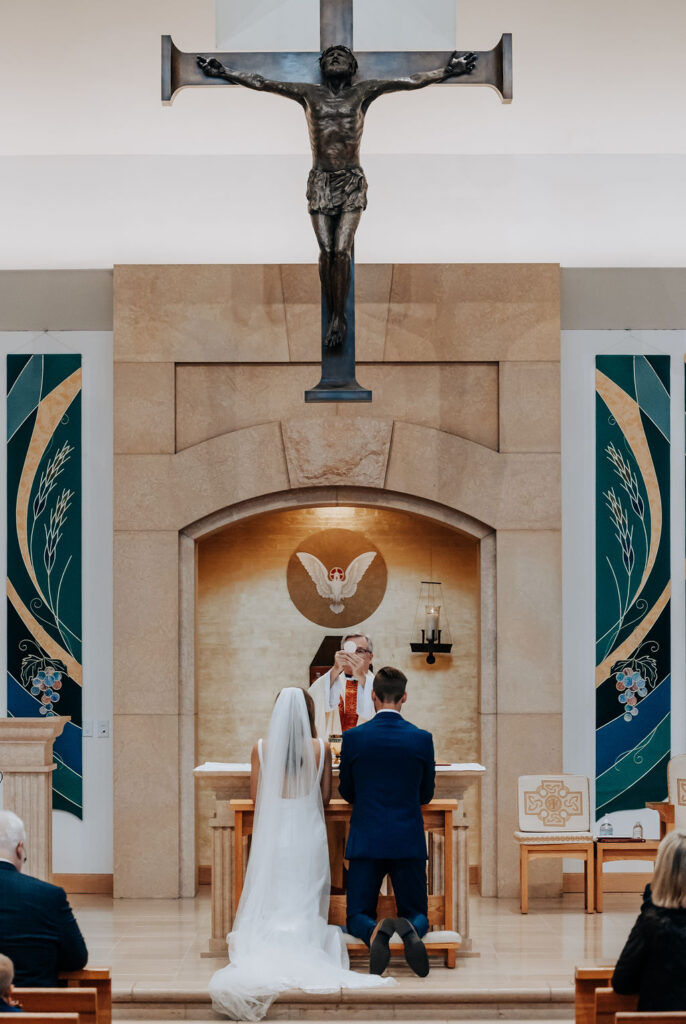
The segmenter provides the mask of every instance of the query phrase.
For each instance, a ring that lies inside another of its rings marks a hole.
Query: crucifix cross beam
[[[491,51],[370,51],[353,54],[353,0],[320,0],[320,29],[321,55],[311,52],[226,52],[215,54],[185,53],[176,48],[170,36],[162,36],[162,101],[170,105],[176,92],[185,87],[201,85],[241,85],[255,90],[275,93],[300,103],[307,119],[313,158],[307,189],[308,209],[320,249],[319,266],[322,294],[322,378],[317,386],[305,392],[306,402],[371,401],[372,393],[356,383],[355,366],[354,235],[367,201],[367,184],[360,162],[360,145],[366,112],[372,101],[389,92],[424,88],[431,84],[488,85],[496,90],[505,104],[512,100],[512,38],[506,33]]]

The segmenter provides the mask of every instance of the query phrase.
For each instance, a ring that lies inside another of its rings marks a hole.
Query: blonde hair
[[[7,956],[0,954],[0,998],[8,993],[13,981],[14,973],[14,967],[13,963]]]
[[[651,887],[652,901],[654,905],[672,909],[677,908],[686,908],[686,829],[675,829],[664,838],[659,845]]]

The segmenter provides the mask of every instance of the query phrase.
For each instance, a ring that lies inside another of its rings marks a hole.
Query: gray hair
[[[340,649],[343,650],[345,644],[348,640],[358,638],[364,638],[367,642],[370,653],[373,653],[373,643],[371,638],[367,635],[360,633],[353,633],[351,634],[347,634],[342,637],[340,645]]]
[[[664,838],[659,845],[651,887],[652,901],[654,905],[672,909],[686,907],[686,829],[675,829]]]
[[[7,994],[12,984],[14,976],[14,967],[13,962],[6,956],[0,953],[0,998]]]
[[[26,841],[25,827],[21,819],[14,812],[7,810],[2,810],[0,813],[0,854],[14,854],[18,844]]]

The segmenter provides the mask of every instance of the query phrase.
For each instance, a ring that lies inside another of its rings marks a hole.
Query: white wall
[[[686,5],[680,0],[559,0],[459,0],[458,38],[446,39],[445,48],[489,49],[506,30],[514,33],[515,103],[501,107],[489,89],[438,88],[422,93],[384,98],[371,109],[365,135],[365,153],[686,153],[686,66],[681,48],[686,31]],[[7,154],[307,153],[300,107],[278,98],[256,95],[240,89],[191,89],[181,94],[169,110],[160,106],[160,34],[171,33],[181,49],[203,51],[215,48],[214,0],[123,0],[95,3],[90,0],[4,0],[0,8],[0,152]],[[427,27],[421,4],[400,4],[410,38]],[[431,22],[441,26],[440,7]],[[390,47],[398,29],[389,29]]]
[[[362,262],[415,261],[558,261],[567,266],[682,266],[686,261],[684,181],[686,177],[686,66],[680,49],[686,33],[686,4],[681,0],[558,0],[459,0],[459,38],[446,40],[446,47],[491,48],[504,30],[514,32],[515,102],[504,107],[489,89],[440,88],[382,98],[368,113],[362,158],[370,180],[370,205],[359,232],[356,257]],[[303,199],[310,158],[303,114],[297,104],[235,88],[185,89],[168,109],[160,104],[160,34],[171,33],[183,50],[212,50],[215,37],[213,0],[125,0],[110,5],[85,0],[4,0],[0,9],[0,167],[0,268],[108,267],[121,262],[315,261],[315,248]],[[405,20],[388,33],[390,47],[400,29],[418,35],[428,24],[420,5],[403,2]],[[440,4],[427,28],[441,27]],[[287,0],[268,0],[272,8]]]
[[[320,0],[215,0],[216,18],[216,43],[219,50],[275,51],[296,50],[317,50],[320,44],[319,25]],[[362,50],[446,50],[456,38],[456,0],[422,0],[421,5],[414,0],[353,0],[353,47]]]
[[[55,811],[53,817],[53,871],[60,873],[112,873],[112,867],[112,610],[112,486],[113,462],[112,335],[108,332],[0,332],[0,437],[5,438],[6,406],[6,354],[11,353],[81,353],[83,378],[82,404],[83,458],[83,549],[83,719],[92,721],[107,720],[110,724],[110,738],[83,738],[83,822],[66,812]],[[0,654],[0,716],[6,713],[7,656],[3,630],[3,645]],[[6,522],[3,514],[0,524],[0,579],[6,579]],[[0,486],[5,494],[6,466],[6,448],[4,442],[0,447]]]
[[[560,262],[563,266],[654,267],[686,265],[686,156],[557,156],[453,157],[409,156],[402,159],[376,155],[364,161],[369,183],[369,205],[357,233],[356,252],[358,262]],[[304,155],[269,160],[264,157],[101,157],[7,158],[0,160],[3,183],[0,192],[0,269],[95,268],[124,263],[210,263],[315,262],[316,247],[303,196],[310,160]]]
[[[686,667],[684,554],[686,523],[684,496],[684,358],[686,353],[686,331],[562,331],[562,499],[563,639],[563,674],[564,770],[595,777],[595,357],[599,354],[671,354],[671,556],[672,588],[671,611],[672,640],[671,691],[672,706],[671,729],[672,751],[677,754],[686,750]],[[615,823],[615,834],[624,834],[639,817],[657,838],[657,813],[643,809],[642,813],[622,812],[609,816]]]

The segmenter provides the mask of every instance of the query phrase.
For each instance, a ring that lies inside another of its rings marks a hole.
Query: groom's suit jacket
[[[427,854],[421,806],[432,799],[434,792],[435,770],[433,742],[431,734],[409,723],[398,713],[381,711],[371,721],[343,733],[340,765],[339,788],[341,797],[353,805],[349,835],[345,854],[346,858],[394,859],[399,858],[426,858]]]

